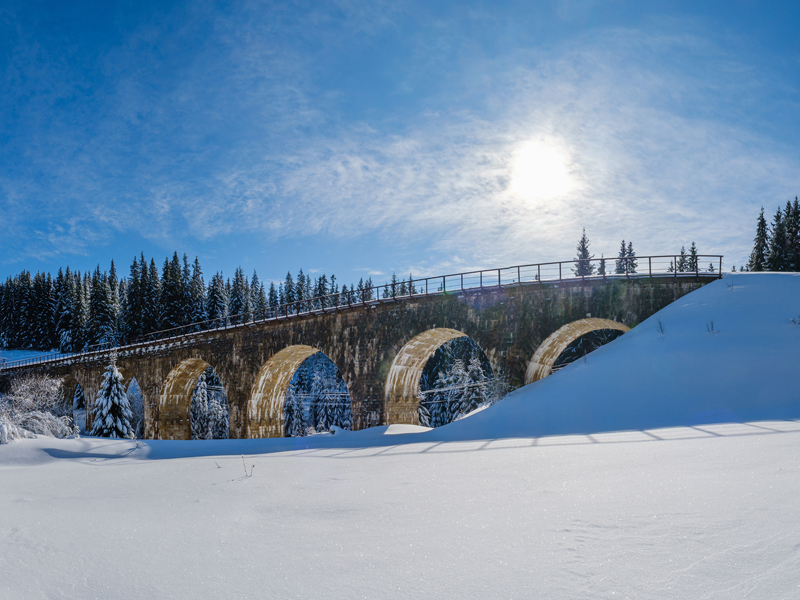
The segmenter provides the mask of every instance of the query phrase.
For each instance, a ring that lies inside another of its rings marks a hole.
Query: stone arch
[[[393,360],[386,383],[385,394],[385,424],[419,424],[419,389],[421,375],[428,361],[442,345],[454,339],[469,336],[457,330],[445,328],[434,328],[417,335],[404,345]]]
[[[202,373],[211,365],[200,358],[190,358],[184,360],[170,371],[159,398],[158,409],[152,423],[145,423],[146,431],[154,431],[156,439],[191,440],[191,420],[190,415],[192,396],[193,392]]]
[[[253,385],[248,405],[247,438],[284,437],[284,401],[288,387],[296,371],[304,361],[321,350],[306,345],[294,345],[283,349],[271,357],[261,368]]]
[[[585,318],[566,324],[545,339],[537,349],[528,365],[525,378],[525,384],[532,383],[551,374],[554,364],[558,358],[570,344],[582,336],[594,331],[605,330],[616,330],[625,333],[631,328],[610,319],[590,318]]]

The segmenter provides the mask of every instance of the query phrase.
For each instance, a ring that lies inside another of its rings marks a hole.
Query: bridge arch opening
[[[248,438],[282,437],[297,437],[310,433],[330,430],[333,425],[346,429],[352,429],[352,407],[349,392],[338,368],[322,351],[307,345],[295,345],[283,349],[268,360],[261,368],[252,389],[248,411]]]
[[[590,352],[622,335],[631,329],[625,325],[609,319],[591,318],[586,318],[566,324],[545,339],[537,349],[528,365],[525,378],[525,384],[529,384],[544,378]]]
[[[421,333],[406,343],[394,359],[387,379],[385,401],[385,417],[387,425],[399,423],[432,426],[443,425],[468,412],[487,397],[493,376],[491,367],[485,354],[476,343],[463,332],[446,328],[436,328]]]
[[[210,364],[199,358],[191,358],[183,361],[171,370],[163,387],[159,400],[157,416],[153,418],[153,432],[158,439],[188,440],[193,439],[208,439],[207,434],[208,428],[201,432],[198,426],[198,404],[197,399],[199,388],[205,387],[208,395],[208,373],[213,374],[215,387],[219,387],[224,397],[224,387]],[[227,398],[225,396],[223,413],[219,418],[224,420],[225,437],[227,437],[228,423]]]

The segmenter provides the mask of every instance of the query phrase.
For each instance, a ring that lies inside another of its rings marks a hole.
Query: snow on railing
[[[0,361],[0,370],[20,367],[47,362],[56,362],[99,355],[114,350],[120,353],[155,342],[191,336],[212,331],[249,326],[267,321],[293,319],[305,316],[405,299],[527,284],[553,283],[578,280],[600,280],[630,278],[722,276],[723,255],[699,255],[695,257],[675,255],[660,255],[619,258],[598,258],[541,263],[459,273],[384,284],[306,299],[257,310],[249,314],[240,314],[217,318],[145,334],[124,345],[109,343],[94,346],[81,352],[49,354],[12,361]],[[710,266],[705,269],[700,267],[707,262]]]

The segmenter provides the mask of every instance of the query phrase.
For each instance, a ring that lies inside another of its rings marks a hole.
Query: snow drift
[[[746,273],[729,275],[677,300],[621,337],[545,379],[519,389],[493,407],[429,434],[454,439],[536,436],[571,433],[586,433],[723,422],[800,418],[800,369],[796,368],[800,350],[800,326],[794,322],[800,313],[800,275],[779,273]]]

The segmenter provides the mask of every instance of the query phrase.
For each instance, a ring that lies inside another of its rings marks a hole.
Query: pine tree
[[[367,302],[376,299],[373,281],[370,275],[365,283],[364,290]]]
[[[582,277],[594,275],[594,264],[590,262],[593,257],[589,252],[589,247],[590,243],[586,235],[585,228],[584,228],[580,239],[577,246],[577,254],[574,260],[575,262],[575,268],[572,270],[576,277]]]
[[[615,266],[615,274],[627,274],[627,247],[623,238],[620,248],[617,260]]]
[[[143,287],[142,278],[142,271],[138,260],[135,256],[130,267],[127,292],[127,304],[124,312],[125,332],[129,341],[138,338],[142,333],[143,312],[142,291]],[[145,269],[144,257],[142,255],[142,263]]]
[[[287,271],[286,277],[283,285],[284,297],[282,304],[292,304],[298,300],[296,294],[295,285],[291,273]],[[293,312],[297,312],[294,309]]]
[[[116,438],[132,438],[134,434],[131,424],[132,415],[123,382],[122,376],[113,361],[107,368],[99,391],[96,399],[93,411],[93,428],[91,432],[92,436]]]
[[[78,352],[84,349],[86,344],[85,331],[85,327],[88,316],[88,305],[84,286],[80,272],[73,273],[73,287],[74,291],[70,338],[73,352]]]
[[[416,290],[415,285],[413,280],[413,276],[410,272],[409,275],[407,286],[408,294],[412,295],[416,293]]]
[[[162,275],[161,298],[161,329],[172,329],[180,327],[185,324],[185,319],[187,315],[186,300],[186,294],[184,290],[184,276],[178,253],[175,251],[171,260],[165,260]]]
[[[785,271],[787,259],[786,229],[781,210],[778,209],[773,220],[767,265],[770,271]]]
[[[87,335],[87,344],[92,345],[107,345],[115,342],[115,328],[117,315],[114,307],[108,278],[105,273],[101,273],[98,264],[92,277],[89,301],[89,320],[86,327]]]
[[[315,371],[312,378],[311,388],[310,392],[311,398],[311,405],[312,423],[317,432],[329,431],[332,416],[331,414],[330,397],[328,396],[327,383],[326,379],[320,371]]]
[[[217,375],[210,366],[204,373],[206,379],[208,398],[208,425],[211,432],[211,439],[227,439],[229,431],[229,413],[227,400],[223,388],[222,383]]]
[[[81,386],[77,383],[73,397],[72,410],[85,410],[86,406],[85,397]]]
[[[694,241],[693,241],[690,248],[688,260],[687,265],[687,271],[692,272],[696,272],[699,270],[698,257],[698,253],[696,245]]]
[[[195,329],[197,331],[208,326],[204,323],[209,319],[206,304],[205,284],[201,267],[198,259],[196,256],[193,266],[190,287],[191,316],[189,321],[196,324]]]
[[[159,271],[154,259],[151,258],[150,265],[147,273],[147,283],[142,282],[144,286],[142,301],[144,309],[143,329],[143,333],[149,333],[157,331],[161,328],[161,280],[159,275]],[[144,281],[144,270],[142,278]]]
[[[212,322],[212,327],[222,327],[227,325],[229,312],[225,284],[221,273],[217,272],[212,278],[209,284],[208,290],[206,307],[208,315],[208,319]]]
[[[193,310],[192,301],[192,289],[191,270],[186,253],[184,253],[182,259],[182,265],[180,281],[181,281],[181,304],[180,309],[181,315],[180,320],[182,325],[186,325],[192,323],[191,318]]]
[[[284,433],[285,437],[300,437],[304,435],[305,431],[305,418],[302,406],[295,394],[295,389],[293,385],[289,385],[286,394],[284,402]]]
[[[232,318],[237,323],[249,322],[252,318],[252,308],[250,287],[241,267],[236,269],[232,286],[229,304],[229,310]]]
[[[467,414],[474,410],[487,400],[486,387],[486,383],[487,379],[477,352],[473,352],[466,366],[464,377],[460,384],[465,386],[462,394],[457,416],[462,416]]]
[[[250,285],[251,293],[251,304],[254,319],[262,319],[266,317],[266,310],[268,306],[268,302],[266,292],[263,284],[259,282],[256,271],[254,269],[253,278]]]
[[[793,271],[800,271],[800,203],[797,196],[791,206],[787,220],[787,232],[789,231],[791,223],[791,230],[792,234],[790,238],[787,233],[787,248],[789,256],[790,269]]]
[[[279,298],[274,282],[271,282],[268,294],[268,302],[270,309],[275,309],[279,304]],[[273,311],[272,316],[275,316]]]
[[[629,240],[626,253],[626,261],[627,265],[628,273],[633,274],[637,273],[638,262],[636,259],[636,254],[633,248],[632,241]]]
[[[760,214],[757,220],[757,229],[753,247],[748,264],[749,271],[763,271],[768,268],[767,261],[769,253],[769,238],[766,220],[764,214],[764,209],[762,206]]]
[[[606,262],[603,254],[601,252],[601,257],[599,266],[598,271],[598,275],[600,275],[604,277],[606,276]]]
[[[677,261],[677,272],[681,272],[681,273],[689,271],[689,263],[687,255],[684,247],[682,245],[680,255]]]
[[[200,377],[193,393],[192,398],[190,412],[191,429],[192,439],[195,440],[213,439],[213,429],[209,425],[209,405],[206,378],[205,371]]]
[[[798,224],[795,218],[793,206],[791,201],[787,201],[783,214],[783,219],[785,235],[784,266],[784,271],[795,271],[795,262],[794,260],[795,248],[798,242]]]

